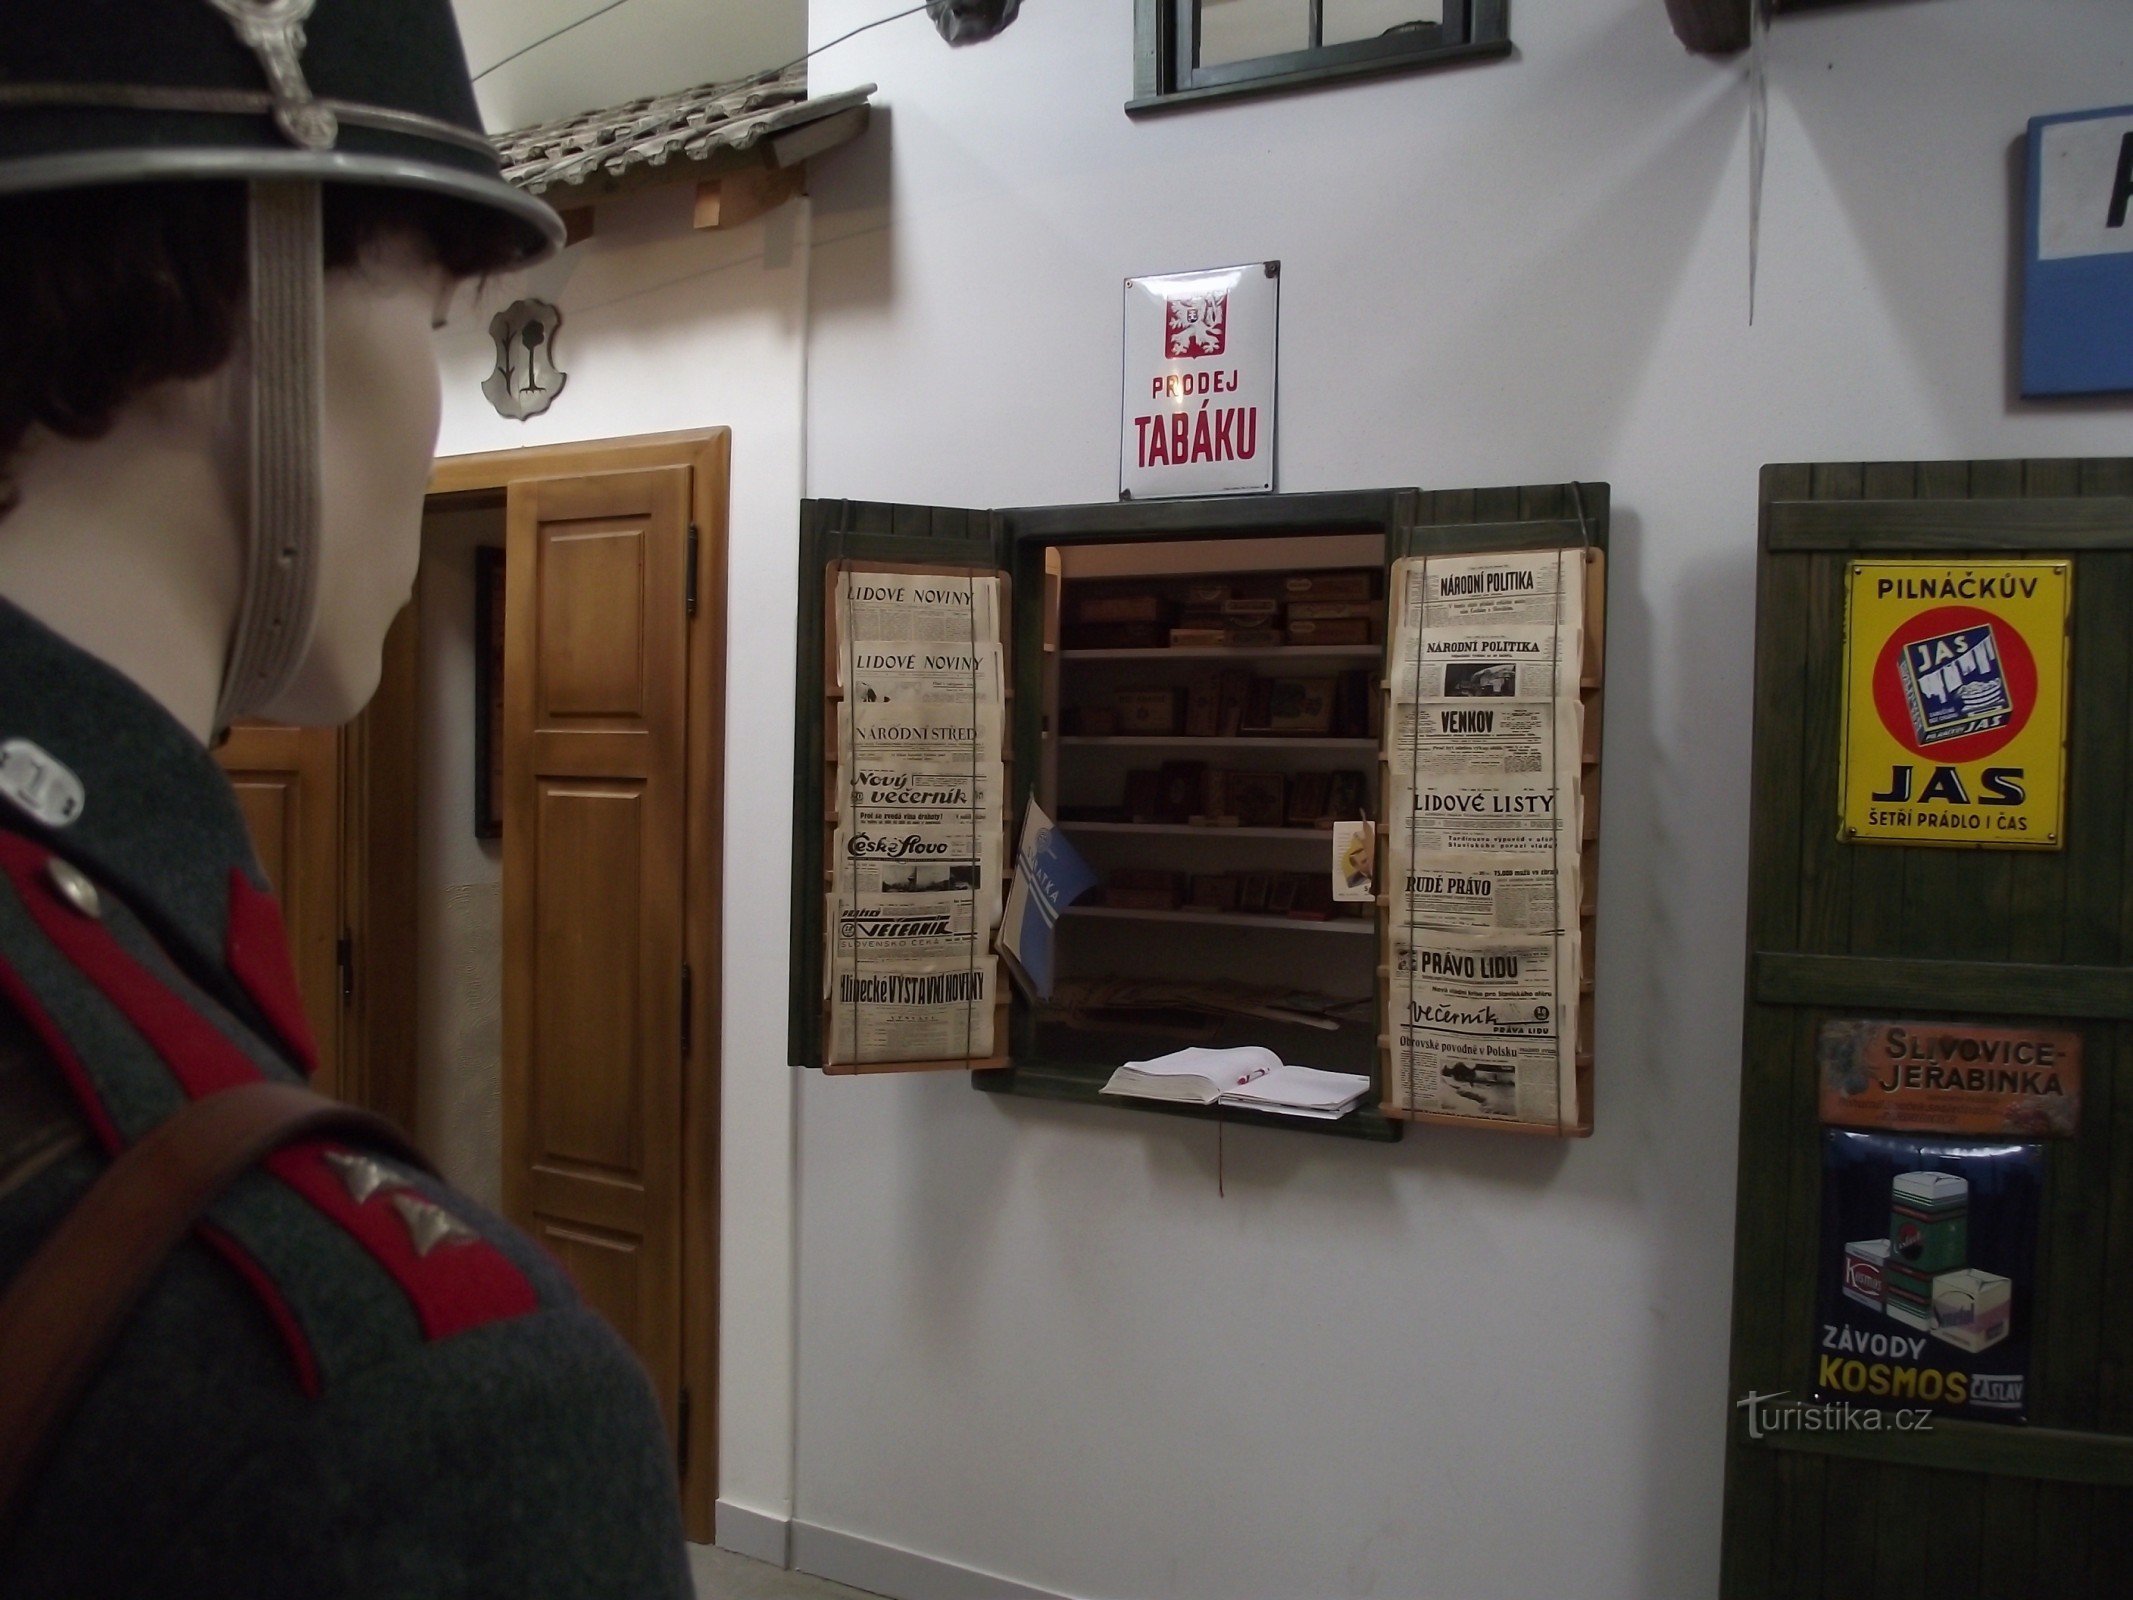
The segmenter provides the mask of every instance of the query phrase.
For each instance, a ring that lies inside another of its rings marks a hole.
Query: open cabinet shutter
[[[2009,1326],[2028,1333],[2027,1426],[1941,1416],[1917,1430],[1756,1431],[1738,1404],[1730,1408],[1721,1594],[1734,1598],[1886,1593],[2086,1595],[2125,1593],[2133,1533],[2133,1084],[2124,1075],[2133,1044],[2133,643],[2133,459],[1779,464],[1763,468],[1758,573],[1748,931],[1729,1400],[1751,1392],[1803,1400],[1824,1383],[1821,1234],[1824,1180],[1818,1048],[1822,1023],[1866,1019],[2073,1030],[2083,1042],[2078,1129],[2046,1143],[2033,1284],[2013,1281]],[[1850,562],[2048,560],[2071,563],[2064,810],[2057,849],[2003,850],[1847,842],[1840,829]]]
[[[637,1350],[673,1425],[679,1404],[680,1148],[670,1129],[681,1104],[686,638],[690,468],[678,466],[514,483],[507,507],[504,894],[504,1195],[506,1212],[565,1262],[583,1294]]]
[[[1391,566],[1399,558],[1513,551],[1587,548],[1601,553],[1597,591],[1589,578],[1586,598],[1587,672],[1580,685],[1584,708],[1583,825],[1580,838],[1583,936],[1581,941],[1582,991],[1579,998],[1576,1041],[1577,1115],[1556,1123],[1419,1112],[1387,1113],[1446,1126],[1570,1137],[1588,1136],[1593,1129],[1592,962],[1594,948],[1601,699],[1596,663],[1604,654],[1604,590],[1610,495],[1606,483],[1560,483],[1467,490],[1426,490],[1404,497],[1387,545],[1388,640],[1397,628]],[[1390,871],[1391,778],[1384,772],[1380,792],[1381,868]],[[1390,910],[1381,914],[1380,981],[1389,985],[1394,957]],[[1393,1097],[1388,1037],[1379,1057],[1388,1107]]]
[[[794,753],[794,811],[788,1053],[792,1065],[823,1067],[825,1059],[822,1017],[825,936],[824,871],[825,669],[829,622],[825,600],[825,569],[839,561],[873,561],[947,567],[1004,568],[997,517],[989,511],[839,500],[806,500],[802,505],[799,570]]]

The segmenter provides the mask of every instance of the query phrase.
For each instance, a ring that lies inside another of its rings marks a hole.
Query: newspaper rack
[[[1577,983],[1569,988],[1576,998],[1576,1014],[1567,1031],[1574,1042],[1575,1112],[1547,1121],[1417,1110],[1400,1105],[1394,1096],[1395,1040],[1381,1023],[1378,1042],[1381,1083],[1386,1086],[1381,1110],[1387,1118],[1417,1124],[1564,1138],[1588,1138],[1593,1130],[1593,1008],[1603,679],[1605,655],[1606,551],[1588,544],[1584,549],[1584,621],[1578,695],[1583,712],[1581,760],[1573,781],[1579,814],[1580,896]],[[1384,741],[1379,760],[1379,812],[1388,822],[1394,785],[1391,757],[1395,723],[1392,685],[1389,680],[1378,689],[1384,708]],[[1382,892],[1377,896],[1381,995],[1389,994],[1395,978],[1390,966],[1396,942],[1392,893]],[[1381,822],[1378,843],[1379,885],[1392,884],[1392,829]],[[1412,560],[1411,556],[1393,565],[1394,582]]]
[[[998,579],[1002,690],[1008,710],[1003,728],[1011,731],[1014,688],[1011,654],[1012,629],[1004,624],[1012,614],[1009,574],[990,567],[945,564],[845,559],[824,563],[823,711],[824,725],[822,788],[822,894],[826,908],[825,935],[834,938],[836,866],[834,845],[843,787],[850,776],[840,769],[838,732],[845,694],[838,669],[838,619],[844,578],[849,572],[965,578],[986,577]],[[993,1024],[994,1053],[987,1056],[857,1062],[835,1061],[830,1042],[835,1039],[830,995],[826,984],[820,1000],[824,1053],[822,1070],[833,1076],[928,1071],[992,1070],[1009,1064],[1005,1048],[1010,1026],[1010,984],[996,977]],[[1002,811],[1004,832],[1008,798],[1013,795],[1013,738],[1002,737]],[[1006,894],[1011,864],[1003,860],[1002,902]],[[989,958],[995,927],[984,934]]]

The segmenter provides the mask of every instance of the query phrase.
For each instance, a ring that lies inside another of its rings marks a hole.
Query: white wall
[[[1113,498],[1121,276],[1269,257],[1284,261],[1280,487],[1471,486],[1586,478],[1611,481],[1615,508],[1595,1139],[1565,1147],[1425,1130],[1390,1149],[1231,1129],[1221,1199],[1211,1130],[1129,1113],[999,1101],[952,1078],[807,1079],[800,1088],[799,1520],[1074,1595],[1697,1596],[1715,1585],[1720,1514],[1744,904],[1756,474],[1766,460],[2123,454],[2133,445],[2124,404],[2026,407],[2008,397],[2012,152],[2029,114],[2123,101],[2133,10],[2081,0],[1856,6],[1780,20],[1775,33],[1758,319],[1747,325],[1747,101],[1743,65],[1685,57],[1655,0],[1518,5],[1510,62],[1129,122],[1131,0],[1054,1],[987,46],[951,52],[917,20],[878,29],[816,61],[817,90],[874,79],[886,107],[868,141],[815,186],[807,479],[812,494],[996,506]],[[817,42],[886,9],[880,0],[813,0]],[[783,952],[737,950],[730,985],[779,982]],[[749,623],[779,666],[789,595]]]
[[[439,340],[446,394],[439,455],[723,425],[733,428],[729,566],[732,641],[728,659],[725,925],[727,961],[722,998],[722,1120],[720,1494],[736,1506],[782,1518],[790,1509],[791,1443],[793,1112],[785,1049],[784,925],[790,830],[788,809],[794,564],[801,477],[802,324],[808,247],[805,204],[789,205],[729,234],[691,229],[692,190],[683,184],[600,206],[595,237],[525,276],[491,284],[478,306],[461,309]],[[527,292],[553,301],[564,312],[554,351],[569,380],[549,412],[520,424],[498,417],[478,389],[495,358],[485,327],[492,310]]]

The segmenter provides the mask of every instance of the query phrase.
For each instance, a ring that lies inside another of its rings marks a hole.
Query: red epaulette
[[[275,901],[238,871],[231,872],[226,965],[276,1035],[279,1052],[184,977],[136,917],[71,863],[30,839],[0,829],[0,990],[46,1047],[107,1154],[124,1149],[184,1103],[245,1083],[301,1076],[316,1060]],[[311,1140],[284,1147],[229,1190],[197,1228],[197,1236],[237,1271],[281,1331],[303,1388],[311,1394],[356,1370],[404,1355],[413,1341],[434,1341],[538,1309],[543,1299],[525,1270],[494,1242],[508,1231],[441,1186],[404,1166],[331,1141]]]

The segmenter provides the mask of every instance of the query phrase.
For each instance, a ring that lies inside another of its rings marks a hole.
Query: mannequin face
[[[322,509],[318,613],[310,648],[290,686],[261,714],[270,720],[309,725],[336,725],[357,715],[377,687],[383,636],[411,594],[419,559],[421,518],[440,416],[440,383],[431,340],[454,284],[412,238],[392,236],[373,243],[353,267],[328,274],[323,305]]]

